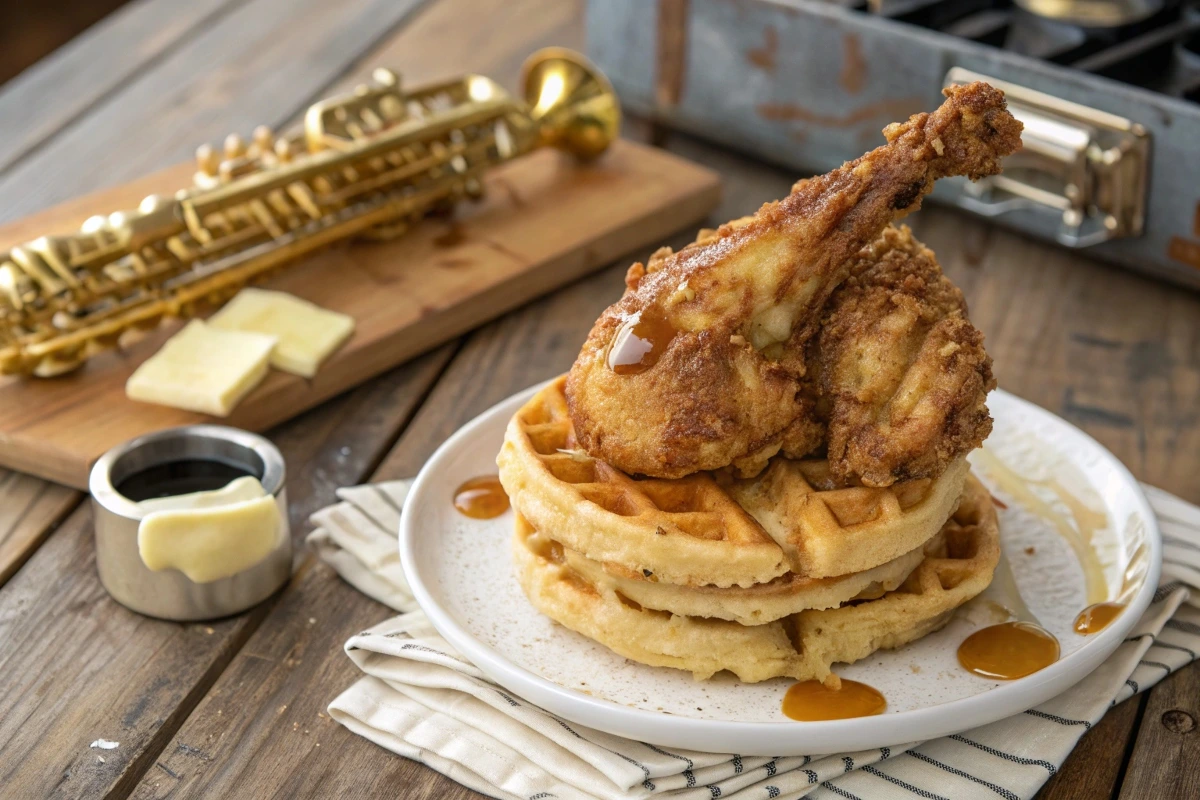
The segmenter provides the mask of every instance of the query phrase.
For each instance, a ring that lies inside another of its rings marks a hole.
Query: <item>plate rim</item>
[[[1146,534],[1150,564],[1144,583],[1119,618],[1078,649],[1043,670],[971,696],[916,709],[870,717],[815,722],[716,720],[672,715],[627,706],[564,687],[517,664],[470,633],[435,598],[421,575],[414,550],[419,537],[412,510],[428,492],[438,465],[498,414],[519,407],[554,378],[516,393],[489,407],[463,426],[438,447],[421,468],[409,492],[400,517],[399,548],[403,572],[417,602],[439,634],[497,684],[563,719],[611,734],[663,746],[707,752],[728,752],[731,747],[712,747],[714,741],[728,740],[741,755],[803,755],[889,747],[954,734],[1018,714],[1045,702],[1086,678],[1112,654],[1145,613],[1155,594],[1161,575],[1162,541],[1157,519],[1138,480],[1116,456],[1090,435],[1056,414],[1000,388],[991,393],[1065,428],[1069,436],[1091,448],[1116,471],[1133,493],[1132,500],[1148,523]],[[863,745],[862,729],[867,725],[872,732],[869,744]]]

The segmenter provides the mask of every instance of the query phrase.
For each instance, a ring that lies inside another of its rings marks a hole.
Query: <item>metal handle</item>
[[[1118,238],[1140,236],[1144,228],[1150,136],[1142,124],[1117,116],[957,67],[947,73],[945,86],[983,80],[1005,92],[1010,110],[1025,126],[1022,149],[1005,160],[1003,174],[968,185],[958,201],[959,205],[985,216],[999,216],[1020,209],[1035,209],[1060,216],[1056,239],[1065,246],[1081,248]]]

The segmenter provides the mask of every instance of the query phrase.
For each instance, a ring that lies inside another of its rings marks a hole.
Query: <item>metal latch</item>
[[[1085,247],[1116,238],[1139,236],[1144,228],[1150,136],[1141,123],[957,67],[947,73],[945,86],[983,80],[1005,92],[1010,112],[1024,124],[1022,149],[1004,160],[1004,174],[968,184],[958,203],[967,209],[992,217],[1023,209],[1039,209],[1062,216],[1055,237],[1067,247]]]

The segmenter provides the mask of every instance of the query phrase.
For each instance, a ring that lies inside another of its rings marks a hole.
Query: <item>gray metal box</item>
[[[881,127],[937,105],[946,82],[974,73],[991,79],[1009,93],[1010,106],[1026,124],[1025,148],[1007,163],[1004,180],[971,186],[964,180],[943,181],[933,196],[1032,234],[1190,287],[1200,287],[1200,103],[973,41],[831,3],[792,0],[588,0],[587,39],[590,55],[612,80],[625,106],[633,113],[799,170],[824,172],[882,143]],[[1200,15],[1183,20],[1200,27]]]

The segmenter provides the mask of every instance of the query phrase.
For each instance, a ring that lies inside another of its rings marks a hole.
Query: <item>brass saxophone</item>
[[[169,317],[189,317],[227,300],[248,283],[318,248],[354,236],[393,237],[428,213],[449,211],[463,197],[479,197],[485,169],[543,146],[555,146],[583,159],[595,158],[617,137],[621,111],[608,80],[581,55],[557,47],[532,54],[523,67],[523,100],[516,99],[488,77],[471,75],[405,92],[393,72],[376,69],[372,84],[309,107],[301,130],[277,138],[265,126],[256,129],[249,143],[231,134],[220,153],[210,146],[199,147],[193,186],[179,190],[172,199],[150,195],[134,210],[89,218],[77,234],[42,237],[0,253],[0,374],[51,376],[72,370],[96,353],[117,346],[127,331],[152,329]]]

